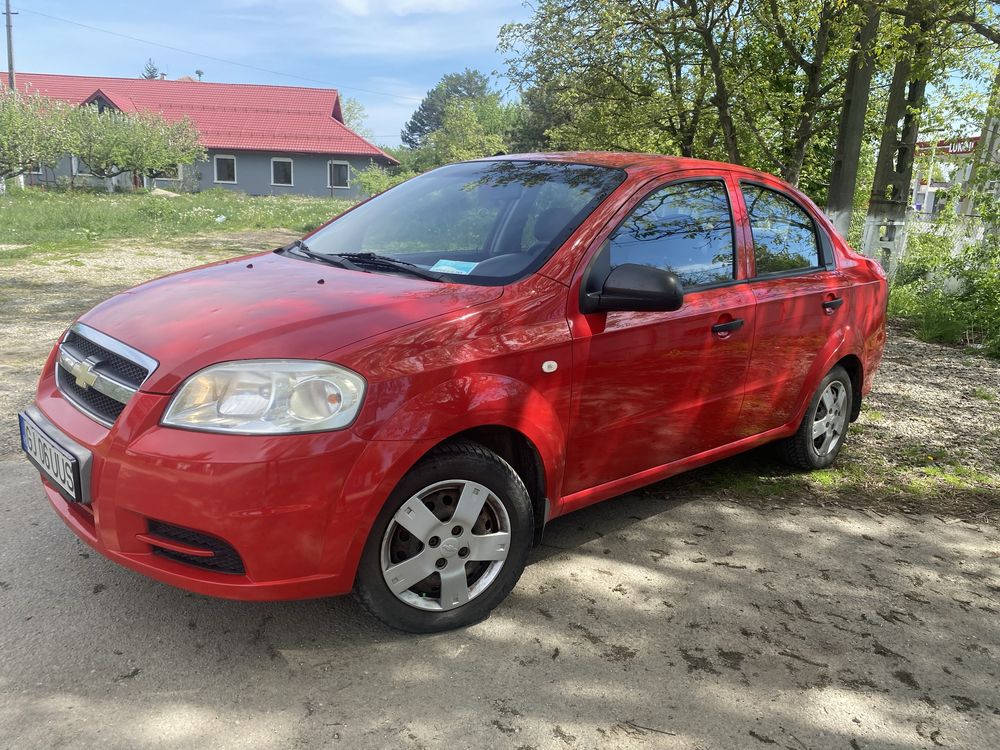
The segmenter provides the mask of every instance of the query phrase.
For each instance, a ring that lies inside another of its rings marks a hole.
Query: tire
[[[835,461],[845,441],[850,419],[851,406],[853,402],[853,388],[851,380],[845,369],[838,365],[824,377],[812,398],[797,432],[792,436],[778,443],[779,454],[784,461],[796,468],[811,470],[827,468]],[[818,436],[813,436],[822,428],[823,432]]]
[[[356,594],[368,611],[392,628],[415,633],[432,633],[465,626],[484,620],[511,592],[525,568],[533,537],[534,525],[531,501],[522,480],[505,460],[477,443],[462,441],[440,445],[419,462],[400,482],[387,501],[372,528],[362,555],[356,581]]]

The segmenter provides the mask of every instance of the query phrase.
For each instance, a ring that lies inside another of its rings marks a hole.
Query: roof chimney
[[[160,72],[159,79],[162,80],[166,80],[168,74]]]

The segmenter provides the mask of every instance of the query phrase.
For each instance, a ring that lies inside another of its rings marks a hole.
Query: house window
[[[88,165],[83,160],[78,157],[72,157],[73,175],[80,177],[88,177],[93,176]]]
[[[237,181],[235,157],[230,155],[216,155],[214,158],[214,168],[215,172],[214,179],[214,183],[222,183],[235,184]]]
[[[43,169],[42,165],[38,162],[34,162],[29,166],[28,173],[30,175],[39,176],[43,175]]]
[[[328,188],[339,188],[346,189],[350,187],[350,166],[349,162],[343,161],[331,161],[328,162]]]
[[[166,168],[158,173],[156,176],[157,179],[164,180],[176,181],[181,179],[181,165],[177,164]]]
[[[282,158],[276,157],[271,159],[271,184],[274,186],[293,186],[293,160],[289,158]]]

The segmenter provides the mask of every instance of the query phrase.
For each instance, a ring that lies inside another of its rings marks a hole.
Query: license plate
[[[80,464],[78,460],[47,435],[25,414],[19,414],[19,419],[22,448],[30,460],[49,481],[58,488],[65,497],[74,502],[81,502]]]

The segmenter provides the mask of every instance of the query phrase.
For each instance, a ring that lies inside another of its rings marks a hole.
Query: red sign
[[[970,136],[964,138],[939,140],[933,148],[936,154],[947,155],[965,155],[972,154],[980,138],[979,136]],[[922,155],[929,154],[932,150],[932,143],[928,141],[924,141],[916,143],[916,151],[918,155]]]

